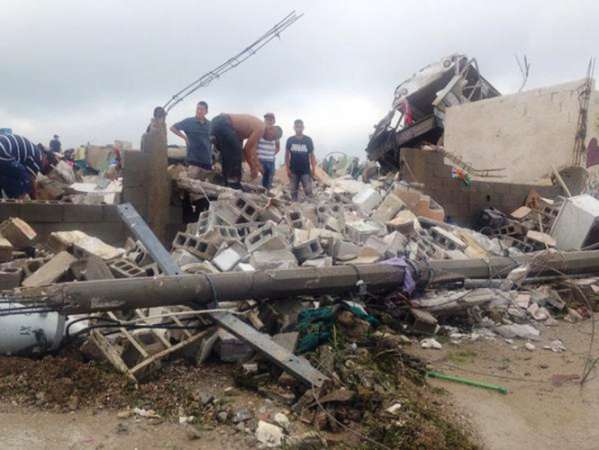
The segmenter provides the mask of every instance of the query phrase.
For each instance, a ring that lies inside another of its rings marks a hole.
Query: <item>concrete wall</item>
[[[502,182],[511,183],[535,183],[551,174],[551,164],[559,169],[570,165],[579,114],[579,104],[576,90],[583,84],[584,80],[475,102],[452,107],[447,110],[445,121],[445,149],[456,155],[476,169],[504,168]]]
[[[500,183],[493,181],[473,181],[470,186],[465,186],[462,181],[451,177],[451,166],[445,165],[443,156],[440,152],[417,149],[401,148],[402,169],[400,173],[401,179],[411,182],[418,182],[424,185],[423,192],[429,195],[445,208],[446,216],[456,223],[462,225],[470,225],[474,223],[483,209],[489,207],[494,207],[504,212],[509,213],[522,206],[532,188],[540,194],[550,197],[561,194],[555,187],[541,187],[528,184],[514,184]]]
[[[124,244],[127,234],[126,228],[122,222],[114,205],[78,205],[55,201],[29,201],[1,200],[0,205],[0,222],[10,217],[18,217],[24,220],[33,227],[43,242],[52,231],[68,231],[79,230],[99,238],[112,245],[119,246]]]

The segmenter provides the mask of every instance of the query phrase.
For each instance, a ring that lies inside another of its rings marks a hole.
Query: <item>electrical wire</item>
[[[294,10],[271,28],[246,48],[217,67],[198,78],[186,86],[176,93],[165,103],[164,108],[167,112],[190,95],[199,89],[206,86],[219,77],[241,64],[255,54],[266,45],[274,39],[280,37],[280,34],[303,16],[303,14],[297,14]]]

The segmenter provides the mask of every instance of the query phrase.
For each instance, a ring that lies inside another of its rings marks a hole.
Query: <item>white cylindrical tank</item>
[[[47,313],[35,313],[0,316],[0,354],[11,355],[33,355],[43,353],[57,349],[63,338],[65,330],[65,317],[55,312],[49,312]],[[15,307],[26,306],[16,303],[0,303],[0,314],[6,309]]]

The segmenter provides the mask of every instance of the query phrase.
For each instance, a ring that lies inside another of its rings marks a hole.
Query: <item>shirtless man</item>
[[[233,114],[223,113],[213,118],[211,132],[215,139],[215,145],[221,152],[223,175],[227,186],[236,189],[241,189],[242,158],[246,160],[250,167],[252,180],[256,178],[261,169],[257,153],[257,143],[264,134],[266,126],[264,122],[255,116],[244,114]],[[242,144],[245,139],[245,145]]]

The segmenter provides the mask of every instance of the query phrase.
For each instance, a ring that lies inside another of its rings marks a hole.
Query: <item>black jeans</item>
[[[221,154],[223,174],[227,186],[237,189],[241,189],[242,159],[243,148],[241,140],[234,129],[228,116],[221,114],[212,119],[211,124],[211,132],[215,139],[215,144]]]

